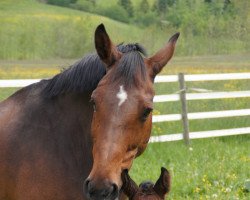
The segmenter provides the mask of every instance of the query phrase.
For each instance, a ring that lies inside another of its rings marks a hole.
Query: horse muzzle
[[[102,181],[94,181],[90,179],[86,179],[86,180],[84,183],[84,188],[86,195],[89,200],[114,200],[118,198],[119,192],[117,184],[111,182],[106,180],[101,182]]]

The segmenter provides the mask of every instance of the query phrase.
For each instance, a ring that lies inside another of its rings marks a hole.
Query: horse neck
[[[64,134],[65,139],[64,140],[70,147],[75,153],[75,158],[79,163],[79,167],[83,165],[82,161],[87,168],[91,168],[92,164],[92,147],[91,130],[91,126],[93,111],[92,105],[89,102],[90,98],[90,94],[71,94],[69,95],[65,95],[56,99],[54,103],[59,116],[58,120],[61,119],[60,125],[62,129],[58,134]],[[63,135],[58,135],[59,138]],[[63,152],[65,157],[66,152]],[[64,149],[63,143],[62,146]],[[88,167],[85,165],[89,165]],[[70,157],[70,155],[67,156]]]
[[[61,120],[61,121],[56,122],[58,123],[62,126],[65,127],[65,132],[69,131],[69,133],[65,133],[65,134],[69,134],[74,138],[79,137],[79,140],[81,137],[81,141],[89,145],[91,142],[91,126],[93,111],[92,105],[89,102],[90,98],[90,94],[67,94],[69,95],[64,95],[60,97],[56,98],[52,104],[55,106],[56,114]]]
[[[81,177],[86,178],[92,166],[92,150],[91,127],[93,109],[89,101],[90,97],[90,93],[82,94],[72,94],[70,93],[61,95],[51,98],[42,97],[38,91],[38,95],[33,98],[26,98],[28,102],[22,110],[23,115],[20,121],[23,121],[23,127],[29,127],[30,131],[26,133],[28,137],[20,138],[22,145],[29,143],[29,148],[34,150],[35,148],[39,152],[44,151],[44,154],[49,155],[52,159],[54,164],[69,169],[69,171],[78,171]],[[24,138],[30,138],[28,141]]]

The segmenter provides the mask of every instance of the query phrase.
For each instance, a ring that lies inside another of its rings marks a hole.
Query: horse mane
[[[67,69],[56,75],[52,78],[46,81],[47,83],[42,92],[45,97],[50,98],[55,97],[59,95],[71,92],[76,93],[90,92],[94,90],[97,86],[100,80],[105,76],[106,72],[105,66],[100,59],[97,53],[93,53],[86,56],[72,65]],[[125,45],[121,44],[117,46],[118,50],[123,53],[123,55],[120,61],[113,77],[113,80],[122,79],[125,83],[129,85],[135,82],[136,78],[135,74],[139,71],[141,75],[145,78],[146,74],[146,70],[144,65],[143,58],[141,54],[146,55],[146,51],[141,45],[137,44],[129,44]]]

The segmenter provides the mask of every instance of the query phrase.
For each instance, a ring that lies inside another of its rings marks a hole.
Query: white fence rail
[[[242,109],[238,110],[229,110],[217,111],[207,112],[189,113],[187,115],[189,120],[200,119],[220,118],[227,117],[231,117],[246,116],[250,115],[250,109]],[[153,116],[153,121],[154,123],[168,121],[178,121],[182,119],[182,115],[180,114],[170,114],[166,115],[157,115]]]
[[[231,98],[235,98],[250,97],[250,90],[248,91],[240,91],[222,92],[217,92],[199,93],[187,93],[186,95],[186,99],[189,100],[197,100],[208,99],[212,99]],[[169,95],[156,95],[154,98],[154,102],[166,102],[179,101],[180,99],[180,95],[178,94],[171,94]]]
[[[185,75],[185,80],[186,82],[191,81],[205,81],[224,80],[235,80],[250,79],[250,73],[224,73],[222,74],[201,74]],[[23,87],[33,83],[35,83],[41,80],[42,79],[26,79],[12,80],[8,79],[10,80],[0,80],[0,87]],[[160,75],[162,76],[157,76],[155,80],[156,83],[171,82],[177,82],[178,80],[178,75]]]
[[[40,81],[42,79],[22,79],[14,80],[10,79],[8,80],[0,80],[0,89],[1,87],[4,88],[9,88],[13,87],[16,88],[20,87],[24,87],[26,86]]]
[[[182,104],[183,102],[186,107],[186,101],[193,100],[213,99],[230,98],[237,98],[250,97],[250,90],[245,91],[215,92],[210,91],[208,92],[203,92],[209,90],[200,89],[196,89],[197,91],[201,91],[201,93],[186,93],[185,87],[181,89],[180,94],[157,95],[154,99],[155,103],[165,102],[169,102],[182,100]],[[168,135],[154,136],[151,137],[150,142],[161,142],[181,140],[184,138],[187,140],[189,139],[214,137],[245,134],[250,134],[250,127],[245,127],[230,129],[216,130],[196,132],[189,132],[188,129],[188,124],[184,124],[184,130],[188,131],[188,137],[184,137],[183,133],[171,134]],[[214,118],[246,116],[250,116],[250,109],[246,109],[234,110],[227,110],[206,112],[188,113],[177,114],[159,115],[153,116],[153,122],[156,123],[162,122],[183,120],[184,116],[186,116],[187,120],[206,119]],[[227,73],[223,74],[205,74],[185,75],[185,82],[194,81],[237,80],[250,79],[250,73]],[[11,87],[23,87],[40,81],[42,79],[20,79],[18,80],[0,80],[0,88]],[[158,83],[177,82],[179,79],[177,75],[165,75],[163,76],[157,76],[154,82]],[[181,95],[183,98],[183,92],[185,96],[185,100],[181,99]],[[250,89],[250,82],[249,87]]]
[[[235,135],[250,134],[250,127],[244,127],[242,128],[227,129],[215,130],[208,131],[194,132],[190,132],[189,134],[189,138],[192,139],[206,138],[213,137],[230,136]],[[157,136],[151,136],[150,141],[152,143],[157,142],[161,142],[174,141],[183,140],[183,133],[178,133],[176,134],[172,134]]]
[[[212,81],[217,80],[215,81],[222,80],[235,80],[250,79],[250,73],[224,73],[222,74],[201,74],[185,75],[185,80],[186,82],[191,81]],[[178,75],[164,75],[160,76],[157,76],[155,80],[156,83],[163,82],[177,82],[178,80]]]
[[[153,116],[153,123],[169,121],[174,121],[183,120],[183,133],[163,135],[159,136],[152,136],[149,142],[160,142],[181,140],[184,139],[187,145],[189,143],[189,139],[202,138],[214,137],[234,135],[245,134],[250,134],[250,127],[244,127],[231,129],[217,130],[206,131],[196,132],[189,132],[189,120],[202,119],[229,117],[250,116],[250,109],[232,110],[213,111],[209,112],[188,113],[187,108],[187,102],[185,101],[191,100],[216,99],[233,98],[237,98],[250,97],[250,90],[245,91],[215,92],[209,90],[197,88],[192,88],[192,90],[197,91],[202,93],[186,93],[187,89],[184,82],[193,81],[200,81],[237,80],[250,79],[250,73],[232,73],[228,74],[207,74],[187,75],[179,74],[177,77],[176,75],[156,77],[155,82],[159,83],[164,82],[175,82],[179,81],[180,89],[180,93],[178,94],[159,95],[155,96],[154,101],[156,103],[162,102],[181,101],[182,105],[182,114],[171,114],[165,115]]]

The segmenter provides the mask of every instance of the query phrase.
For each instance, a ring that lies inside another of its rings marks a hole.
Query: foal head
[[[134,181],[132,180],[128,174],[128,171],[126,170],[122,172],[122,178],[123,184],[122,189],[124,193],[128,196],[129,200],[164,200],[166,195],[170,190],[170,175],[168,171],[164,168],[162,166],[161,170],[161,174],[159,178],[155,184],[149,181],[141,183],[138,187]]]
[[[121,178],[121,174],[124,169],[130,169],[134,158],[140,155],[146,147],[150,137],[152,122],[153,99],[154,95],[153,83],[155,77],[167,63],[174,53],[175,45],[179,35],[178,33],[171,37],[168,43],[152,57],[145,58],[141,55],[143,48],[137,44],[117,46],[114,45],[106,32],[105,28],[102,24],[97,27],[95,34],[95,45],[98,55],[105,65],[107,73],[101,80],[92,94],[91,99],[94,111],[92,123],[93,159],[93,166],[90,174],[85,183],[85,190],[89,199],[104,199],[111,200],[117,198],[120,189],[122,184]]]

